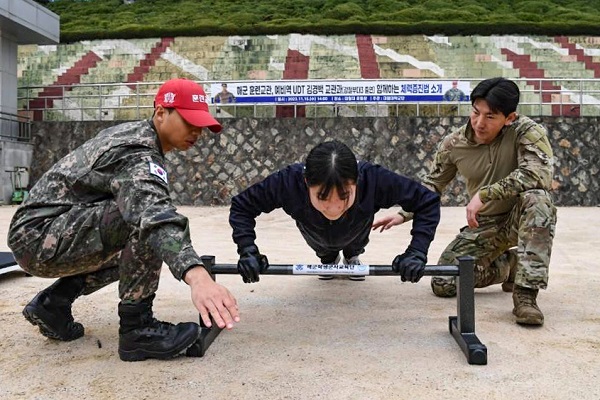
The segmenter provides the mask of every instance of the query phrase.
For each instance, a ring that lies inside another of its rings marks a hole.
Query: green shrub
[[[410,7],[409,3],[405,1],[395,0],[373,0],[367,2],[365,10],[371,14],[372,20],[380,20],[374,15],[387,15],[392,12],[398,11]]]
[[[453,4],[448,1],[444,0],[428,0],[421,3],[420,2],[420,7],[429,11],[433,12],[445,9],[459,9]]]
[[[477,17],[476,15],[467,11],[462,10],[446,9],[442,9],[442,10],[430,13],[430,17],[429,20],[434,21],[455,21],[459,22],[466,21],[476,21]]]
[[[487,9],[481,6],[477,5],[473,4],[475,5],[469,5],[461,8],[462,11],[470,13],[476,16],[477,19],[487,18],[490,13],[491,12]]]
[[[414,7],[405,9],[392,13],[391,14],[391,19],[400,22],[407,22],[411,23],[428,20],[430,17],[430,12],[420,7]]]
[[[534,22],[543,22],[546,18],[542,15],[529,12],[518,12],[520,13],[516,13],[516,18],[523,21]]]
[[[600,30],[600,7],[597,1],[565,0],[492,0],[307,0],[294,2],[287,0],[169,0],[137,0],[132,4],[123,4],[123,0],[39,0],[60,16],[61,41],[74,41],[98,38],[131,38],[188,35],[244,35],[301,33],[324,34],[462,34],[466,35],[493,34],[594,35]]]
[[[365,13],[361,6],[355,3],[350,2],[346,3],[337,5],[330,10],[324,12],[322,17],[336,20],[344,20],[351,19],[358,16],[364,16]]]
[[[546,1],[524,1],[515,3],[515,10],[520,13],[545,14],[553,8],[553,6],[550,2]]]

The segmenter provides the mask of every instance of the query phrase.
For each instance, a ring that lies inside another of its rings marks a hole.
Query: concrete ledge
[[[55,44],[59,42],[60,36],[60,29],[59,16],[46,8],[30,0],[0,0],[0,25],[3,36],[7,34],[13,37],[14,41],[19,45],[26,44]]]

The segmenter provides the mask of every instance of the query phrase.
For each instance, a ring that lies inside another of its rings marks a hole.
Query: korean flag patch
[[[152,162],[149,162],[150,172],[150,174],[154,175],[158,177],[167,184],[168,184],[168,182],[167,173],[165,169],[159,165]]]

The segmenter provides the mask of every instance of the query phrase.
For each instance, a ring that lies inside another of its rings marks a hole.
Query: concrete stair
[[[308,79],[310,57],[303,54],[297,50],[288,49],[283,75],[283,79]],[[306,110],[305,106],[296,106],[296,115],[294,115],[294,106],[276,106],[276,117],[306,117]]]
[[[291,34],[287,35],[273,35],[217,37],[189,37],[86,41],[52,46],[19,46],[17,75],[19,90],[18,108],[55,108],[54,113],[67,115],[66,107],[86,106],[114,101],[114,108],[124,105],[137,93],[131,90],[143,90],[145,95],[156,89],[161,82],[174,77],[185,77],[202,81],[226,81],[298,79],[468,79],[472,86],[482,79],[497,76],[525,79],[519,83],[523,90],[523,110],[554,115],[600,115],[595,99],[600,97],[600,38],[579,36],[574,37],[526,36],[441,36],[428,37],[421,35],[398,36],[354,35],[323,36]],[[278,116],[293,116],[293,107],[283,105],[269,108]],[[93,99],[94,88],[76,83],[102,85],[104,100]],[[105,86],[110,83],[125,84],[123,93],[115,95]],[[298,108],[298,116],[311,115],[313,105]],[[583,114],[570,109],[581,101],[590,105],[581,107]],[[536,110],[539,90],[544,104]],[[137,87],[136,82],[154,83],[143,87]],[[238,105],[238,111],[246,111],[243,105]],[[353,108],[360,116],[363,109]],[[66,91],[53,87],[63,85]],[[559,88],[555,79],[561,79]],[[88,59],[96,63],[85,64]]]
[[[584,50],[577,48],[577,45],[573,43],[570,43],[568,37],[560,36],[555,38],[555,41],[560,44],[563,48],[567,49],[570,55],[574,55],[578,61],[583,63],[587,69],[592,70],[595,78],[600,78],[600,63],[594,62],[592,56],[585,56]]]
[[[561,88],[553,84],[549,81],[540,79],[546,78],[544,70],[538,67],[537,63],[531,61],[530,55],[520,55],[508,49],[504,48],[500,50],[506,57],[508,61],[512,62],[515,67],[519,69],[521,77],[530,79],[526,84],[533,86],[535,90],[542,91],[542,101],[545,103],[551,103],[556,96],[561,96]],[[580,111],[579,108],[574,108],[572,104],[552,104],[552,115],[559,116],[579,116]]]
[[[144,76],[156,62],[166,50],[175,39],[168,37],[166,38],[162,38],[150,52],[146,57],[142,59],[137,67],[135,67],[132,73],[128,74],[126,81],[128,83],[132,83],[144,81]],[[128,85],[133,90],[135,89],[135,85]]]
[[[359,61],[360,65],[361,77],[365,79],[380,79],[380,74],[379,65],[377,61],[377,56],[374,49],[371,35],[356,35],[356,43],[358,51]]]
[[[81,76],[85,74],[101,60],[96,54],[90,51],[63,74],[58,77],[54,84],[45,88],[39,93],[37,98],[29,101],[29,110],[33,110],[33,120],[43,120],[43,108],[52,108],[55,100],[61,100],[64,96],[66,91],[71,90],[71,86],[80,82]]]

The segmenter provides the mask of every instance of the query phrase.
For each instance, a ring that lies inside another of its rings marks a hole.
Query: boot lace
[[[517,290],[516,293],[517,298],[520,304],[530,306],[536,308],[537,308],[537,304],[536,303],[535,298],[532,293],[528,293],[528,292],[521,290]]]
[[[175,325],[171,323],[167,322],[160,321],[155,318],[152,318],[147,328],[150,332],[153,332],[159,335],[167,335],[172,329]]]

